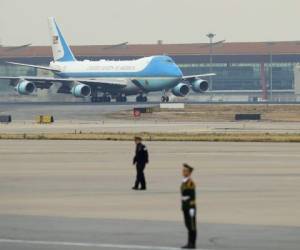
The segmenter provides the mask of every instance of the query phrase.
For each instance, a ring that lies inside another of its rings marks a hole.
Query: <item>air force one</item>
[[[81,61],[76,60],[72,52],[53,17],[50,17],[49,22],[53,59],[49,66],[43,66],[10,62],[10,64],[19,65],[51,71],[54,75],[53,77],[26,76],[14,77],[0,77],[0,79],[6,79],[10,80],[10,85],[14,86],[17,92],[21,95],[28,95],[32,94],[38,89],[48,89],[53,85],[58,85],[57,93],[71,94],[76,97],[90,98],[92,102],[110,102],[113,98],[118,102],[127,102],[127,96],[136,95],[136,102],[147,102],[147,93],[162,91],[162,102],[168,102],[169,98],[167,94],[169,91],[174,95],[180,97],[186,96],[192,88],[193,92],[201,93],[207,91],[209,83],[201,77],[216,75],[212,74],[183,76],[181,70],[171,58],[163,55],[146,57],[135,60],[125,61],[102,60],[96,61],[85,60]]]

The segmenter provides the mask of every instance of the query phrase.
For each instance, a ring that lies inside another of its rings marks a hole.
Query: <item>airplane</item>
[[[5,47],[5,50],[8,51],[21,50],[27,48],[31,46],[31,43],[27,43],[29,44],[26,44],[18,46],[13,46]],[[0,47],[4,47],[1,45],[0,43]]]
[[[86,98],[90,98],[91,102],[110,102],[114,99],[118,102],[127,102],[127,96],[136,95],[136,102],[147,102],[147,93],[161,91],[162,95],[161,102],[168,102],[170,99],[168,95],[169,90],[174,95],[180,97],[186,96],[192,88],[193,92],[201,93],[207,91],[209,86],[209,82],[201,78],[216,75],[212,73],[197,75],[184,76],[180,69],[171,57],[164,55],[150,56],[134,60],[118,61],[102,59],[98,61],[92,61],[88,60],[78,61],[75,57],[65,39],[54,18],[50,17],[48,20],[51,38],[51,42],[53,55],[53,60],[48,66],[44,66],[12,62],[6,62],[10,64],[25,66],[49,71],[53,73],[54,77],[32,76],[4,77],[0,77],[0,79],[8,79],[10,83],[20,95],[28,95],[32,94],[38,89],[48,89],[54,85],[58,86],[57,93],[71,94],[76,97]]]

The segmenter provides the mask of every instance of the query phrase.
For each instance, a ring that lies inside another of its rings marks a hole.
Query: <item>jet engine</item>
[[[76,97],[85,97],[90,96],[91,92],[91,90],[90,86],[83,84],[77,84],[79,85],[75,85],[71,90],[71,93]]]
[[[188,85],[188,84],[183,83],[179,83],[179,84],[175,86],[172,90],[172,94],[179,97],[183,97],[187,95],[188,94],[190,89]]]
[[[207,91],[209,87],[209,83],[207,81],[200,79],[198,79],[196,80],[191,83],[192,89],[195,92],[200,93],[205,92]]]
[[[35,84],[26,80],[23,80],[21,81],[17,84],[15,88],[17,92],[21,95],[28,95],[33,93],[36,89],[36,88]]]

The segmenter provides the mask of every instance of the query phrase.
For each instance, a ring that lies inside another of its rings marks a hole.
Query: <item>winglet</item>
[[[48,22],[49,20],[49,27],[50,31],[51,41],[52,48],[54,61],[66,62],[69,61],[76,61],[76,60],[69,46],[65,40],[60,30],[53,17],[49,17]]]

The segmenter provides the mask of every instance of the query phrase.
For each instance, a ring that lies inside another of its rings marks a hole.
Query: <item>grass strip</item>
[[[146,141],[199,141],[222,142],[294,142],[296,143],[300,142],[300,134],[296,133],[225,133],[150,133],[146,132],[136,133],[113,133],[105,132],[103,133],[81,133],[77,134],[73,133],[32,133],[22,134],[0,133],[0,139],[5,140],[96,140],[119,141],[132,141],[134,136],[140,136]]]

